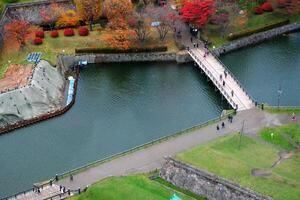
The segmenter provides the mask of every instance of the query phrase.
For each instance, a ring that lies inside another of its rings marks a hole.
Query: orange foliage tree
[[[12,20],[12,21],[4,26],[4,41],[9,43],[12,42],[16,44],[22,49],[26,44],[26,38],[29,33],[30,25],[27,21],[21,20]]]
[[[77,11],[81,19],[85,21],[88,21],[89,23],[90,30],[92,31],[92,24],[93,24],[95,20],[99,19],[99,18],[101,14],[101,0],[75,0]]]
[[[50,6],[46,8],[47,7],[42,8],[39,12],[39,14],[42,19],[44,24],[50,26],[48,27],[52,30],[53,29],[56,22],[59,18],[61,14],[62,10],[58,4],[54,2],[52,2]]]
[[[133,5],[131,1],[132,0],[107,0],[106,2],[105,0],[104,9],[105,7],[107,17],[109,22],[108,24],[108,28],[115,30],[118,29],[127,29],[128,27],[127,23],[126,22],[126,18],[132,14],[133,10]]]
[[[107,45],[108,46],[112,48],[121,49],[128,49],[131,45],[130,37],[135,33],[131,30],[113,30],[115,31],[110,31],[104,34],[103,35],[103,39]]]
[[[79,24],[80,18],[79,16],[74,10],[70,9],[68,10],[62,11],[56,23],[56,26],[59,27],[64,27],[77,26]]]

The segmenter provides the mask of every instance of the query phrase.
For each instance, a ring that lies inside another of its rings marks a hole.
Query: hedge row
[[[124,49],[108,48],[81,48],[75,49],[75,53],[134,53],[151,52],[164,52],[168,50],[167,46],[156,46],[154,47],[132,47],[128,49]]]
[[[285,25],[289,23],[289,20],[287,19],[275,23],[269,24],[259,28],[253,29],[248,30],[234,33],[230,33],[227,37],[228,40],[234,40],[239,38],[244,37],[257,33],[272,29],[278,27]]]

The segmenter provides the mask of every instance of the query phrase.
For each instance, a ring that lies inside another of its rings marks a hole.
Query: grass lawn
[[[269,128],[265,128],[261,130],[260,134],[263,139],[268,142],[276,145],[285,150],[293,150],[299,146],[300,146],[300,124],[288,124],[290,125],[279,126],[281,127]],[[299,163],[299,168],[300,166],[300,161]],[[272,135],[273,132],[273,137]]]
[[[281,107],[278,109],[277,107],[265,106],[264,108],[267,112],[274,113],[289,114],[296,113],[300,113],[300,107]]]
[[[245,136],[242,137],[240,149],[239,144],[240,139],[239,134],[235,133],[215,140],[203,145],[200,145],[190,150],[184,152],[177,155],[176,158],[182,161],[193,165],[197,167],[201,168],[238,183],[245,187],[252,189],[263,194],[271,196],[276,200],[298,200],[300,195],[300,169],[299,154],[285,161],[274,168],[270,169],[273,163],[279,158],[278,153],[280,149],[273,145],[267,143],[260,139],[256,139]],[[252,176],[251,172],[253,168],[263,169],[267,169],[272,175],[263,177]]]
[[[19,64],[26,63],[26,58],[28,53],[33,52],[43,52],[42,59],[47,60],[54,64],[56,62],[56,58],[58,54],[75,54],[75,48],[90,47],[99,47],[99,48],[108,46],[106,45],[102,38],[105,31],[99,31],[101,32],[95,30],[91,32],[89,36],[83,37],[79,36],[76,29],[75,32],[75,36],[71,37],[65,37],[63,34],[63,30],[59,30],[59,38],[50,38],[50,32],[45,32],[45,38],[43,44],[38,46],[32,44],[32,39],[29,39],[24,49],[11,51],[3,55],[3,59],[0,60],[0,79],[2,78],[4,73],[9,65],[9,62]],[[166,37],[165,43],[168,47],[168,52],[177,52],[178,50],[174,40],[171,31]],[[144,44],[146,45],[161,44],[158,38],[157,31],[153,29],[151,30],[150,39]]]
[[[139,175],[119,177],[114,177],[106,179],[97,183],[93,185],[83,194],[72,197],[71,200],[118,200],[122,199],[139,200],[167,200],[171,198],[174,193],[178,196],[184,200],[193,200],[197,199],[192,197],[184,194],[165,185],[157,181],[151,180],[148,178],[148,174],[142,174],[144,175]]]

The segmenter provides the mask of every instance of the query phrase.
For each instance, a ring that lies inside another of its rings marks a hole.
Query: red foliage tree
[[[258,15],[259,15],[263,14],[264,10],[259,6],[253,8],[253,12]]]
[[[29,33],[30,24],[26,21],[20,20],[12,20],[10,23],[6,24],[4,28],[5,36],[5,40],[9,40],[17,43],[21,49],[25,46],[26,42],[26,37]]]
[[[192,1],[189,1],[185,2],[183,7],[181,10],[182,15],[182,19],[186,22],[188,22],[200,27],[204,26],[207,22],[210,16],[215,12],[214,1],[212,0],[196,0]]]
[[[58,19],[59,18],[62,11],[62,10],[58,4],[54,2],[53,1],[49,7],[45,7],[40,9],[39,14],[42,19],[44,24],[49,26],[50,30],[52,30],[55,24],[55,23]]]
[[[41,31],[36,31],[35,34],[36,37],[43,38],[45,37],[44,31],[43,31],[39,30]]]
[[[50,35],[52,38],[56,38],[59,37],[59,32],[57,30],[53,30],[55,31],[52,31]]]
[[[286,11],[290,14],[295,14],[300,13],[300,0],[278,0],[278,2],[277,2],[279,7],[284,8],[285,8]]]
[[[71,37],[69,36],[74,36],[74,34],[75,34],[73,29],[69,28],[68,28],[64,30],[64,36]]]
[[[36,45],[41,45],[43,43],[43,39],[39,37],[36,37],[33,42],[35,46]]]
[[[89,30],[85,27],[80,27],[78,30],[78,34],[81,36],[88,36],[89,34]]]
[[[273,8],[271,3],[267,2],[266,2],[262,4],[261,7],[263,11],[269,12],[273,12]]]

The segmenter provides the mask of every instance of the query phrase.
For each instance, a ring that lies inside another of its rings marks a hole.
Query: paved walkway
[[[191,148],[195,146],[224,135],[241,130],[243,122],[245,120],[244,133],[250,135],[255,136],[258,130],[263,127],[280,125],[284,123],[291,122],[291,117],[267,113],[263,112],[258,109],[253,109],[239,112],[234,118],[232,124],[231,124],[225,120],[226,127],[218,131],[216,129],[216,123],[205,127],[169,140],[138,151],[89,169],[78,174],[74,175],[73,181],[71,181],[67,178],[59,181],[57,184],[65,186],[66,188],[70,188],[74,190],[79,188],[83,188],[105,178],[112,176],[117,176],[151,171],[161,167],[161,165],[164,161],[164,156],[173,156],[180,152]]]
[[[237,108],[239,111],[253,108],[255,106],[253,101],[230,71],[214,56],[211,53],[207,54],[208,50],[201,46],[202,47],[196,48],[191,48],[189,51],[190,56],[192,57],[197,64],[205,73],[211,80],[225,98],[233,108]]]

